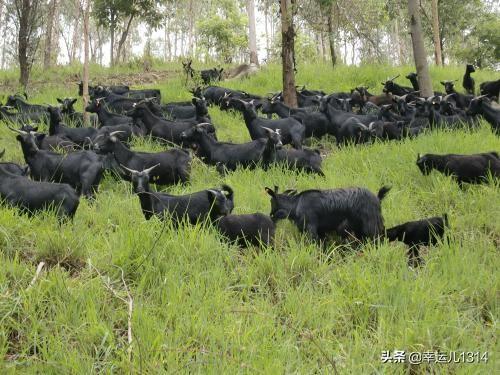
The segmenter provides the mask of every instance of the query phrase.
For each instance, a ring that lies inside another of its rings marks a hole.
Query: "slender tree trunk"
[[[254,64],[259,65],[257,50],[256,33],[255,7],[254,0],[247,0],[246,4],[248,16],[249,26],[249,43],[250,59],[250,63]]]
[[[431,0],[432,22],[433,35],[434,47],[435,62],[438,66],[442,64],[441,42],[439,24],[438,4],[438,0]]]
[[[114,13],[113,12],[111,16],[110,31],[110,65],[112,68],[115,64],[114,52],[115,36],[116,21]]]
[[[47,18],[46,36],[45,43],[44,58],[43,63],[44,69],[50,68],[52,64],[52,55],[53,49],[52,42],[54,34],[53,30],[55,21],[55,16],[57,4],[57,0],[50,0]]]
[[[135,13],[131,15],[130,16],[127,25],[121,36],[121,37],[119,41],[118,48],[116,56],[116,60],[119,61],[120,59],[124,60],[122,55],[123,53],[123,47],[127,38],[132,22],[135,17]]]
[[[264,4],[264,17],[265,29],[266,49],[266,60],[269,61],[270,55],[270,44],[269,37],[270,37],[269,33],[269,29],[268,25],[269,21],[268,8],[268,3]]]
[[[84,45],[84,53],[83,76],[83,97],[84,109],[89,103],[89,93],[88,89],[89,75],[89,26],[90,8],[90,4],[91,0],[85,0],[83,31]],[[89,124],[89,117],[88,113],[84,110],[84,122],[87,127]]]
[[[79,39],[81,42],[81,37],[79,28],[81,15],[81,7],[80,0],[75,0],[75,4],[76,10],[74,27],[72,39],[71,51],[70,62],[72,63],[76,60],[77,56],[77,49],[79,46]]]
[[[18,57],[20,69],[20,84],[26,89],[29,80],[30,66],[28,58],[29,28],[30,27],[29,22],[31,18],[30,11],[31,13],[31,4],[29,0],[21,0],[16,5],[18,16],[19,27],[18,36]]]
[[[433,94],[432,85],[428,68],[427,59],[427,55],[425,49],[422,31],[419,9],[419,0],[408,0],[408,7],[410,23],[410,29],[413,47],[413,51],[420,89],[420,95],[424,97],[429,97]]]
[[[331,57],[332,67],[335,68],[337,61],[337,59],[335,51],[335,36],[333,24],[333,2],[332,5],[329,11],[327,19],[328,31],[328,37],[330,52]]]
[[[295,61],[294,40],[295,36],[294,25],[294,17],[296,2],[296,0],[280,0],[282,35],[282,58],[283,80],[283,95],[285,104],[291,107],[297,107],[297,99],[295,83]]]

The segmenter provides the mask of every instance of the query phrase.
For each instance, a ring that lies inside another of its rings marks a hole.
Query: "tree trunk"
[[[435,62],[437,66],[441,65],[442,61],[441,44],[439,24],[438,4],[438,0],[431,0],[432,22],[433,38],[434,44],[434,48]]]
[[[332,67],[335,68],[337,61],[337,59],[335,51],[335,37],[333,25],[333,2],[332,5],[329,11],[327,19],[328,31],[328,38],[330,50],[331,57]]]
[[[57,0],[51,0],[49,4],[49,8],[48,12],[47,21],[46,36],[45,45],[44,58],[43,63],[44,69],[50,68],[52,64],[52,55],[53,49],[52,42],[54,34],[53,30],[54,28],[56,8],[57,6]]]
[[[295,35],[293,18],[295,12],[296,0],[280,0],[280,1],[282,36],[282,58],[283,80],[283,95],[285,104],[291,107],[297,107],[297,99],[295,83],[295,60],[294,41]]]
[[[257,50],[256,33],[255,7],[254,0],[247,0],[246,4],[248,16],[249,26],[249,43],[250,59],[250,63],[255,63],[253,64],[259,65]]]
[[[113,11],[111,15],[110,30],[110,65],[112,68],[115,64],[114,52],[115,36],[116,21],[114,12]]]
[[[266,48],[266,60],[269,61],[270,55],[270,47],[269,36],[270,38],[269,32],[268,21],[269,23],[268,9],[268,5],[266,4],[268,3],[264,4],[264,18],[265,28]]]
[[[119,41],[118,48],[116,56],[116,60],[119,61],[121,57],[122,61],[123,61],[123,56],[120,55],[122,55],[123,47],[128,35],[132,22],[135,17],[135,13],[134,13],[130,15],[130,16],[125,29],[123,32]]]
[[[410,30],[412,41],[414,58],[417,72],[420,89],[420,95],[424,97],[429,97],[433,94],[432,85],[429,73],[427,61],[427,55],[425,49],[422,31],[419,9],[419,0],[408,0],[408,7],[410,23]]]
[[[29,22],[31,9],[31,5],[29,0],[22,0],[17,4],[18,20],[19,24],[18,41],[18,57],[20,68],[20,83],[26,91],[29,79],[30,68],[28,58],[29,28],[30,27]]]
[[[79,37],[81,38],[79,27],[80,20],[81,14],[81,7],[80,0],[75,0],[75,5],[76,9],[75,20],[74,28],[73,32],[71,50],[70,63],[72,63],[76,60],[77,50],[79,43],[78,44]]]
[[[83,76],[83,97],[84,109],[89,104],[89,92],[88,88],[89,76],[89,26],[90,8],[90,4],[91,0],[85,0],[83,31],[84,45],[84,53]],[[89,114],[84,110],[84,122],[87,127],[89,124]]]

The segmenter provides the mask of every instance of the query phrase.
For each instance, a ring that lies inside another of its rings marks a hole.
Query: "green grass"
[[[2,373],[217,373],[332,373],[335,367],[339,374],[390,373],[493,374],[498,366],[498,250],[500,239],[499,183],[461,188],[449,178],[436,173],[423,177],[415,165],[416,153],[472,153],[499,149],[500,144],[486,123],[477,131],[432,132],[411,140],[337,149],[331,140],[314,141],[328,154],[324,162],[325,178],[293,173],[279,169],[249,171],[240,169],[222,179],[213,168],[194,160],[191,184],[164,189],[177,195],[227,183],[235,189],[235,213],[270,212],[270,204],[264,186],[301,189],[364,186],[375,191],[385,183],[394,186],[382,205],[387,226],[448,212],[450,220],[449,242],[430,248],[423,269],[408,269],[404,246],[395,242],[363,247],[363,253],[341,253],[334,243],[322,251],[287,222],[279,222],[275,249],[241,249],[225,244],[213,228],[206,225],[181,227],[177,230],[154,219],[146,223],[129,183],[106,178],[94,203],[83,200],[73,222],[60,227],[52,213],[30,219],[9,208],[0,209],[0,364]],[[341,68],[333,73],[327,65],[300,66],[298,83],[330,91],[348,89],[360,83],[376,86],[388,76],[412,69],[379,67]],[[383,349],[414,351],[489,351],[487,364],[426,364],[411,367],[407,364],[382,364],[380,358]],[[250,139],[240,116],[210,109],[220,139],[241,142]],[[280,68],[272,65],[250,80],[227,82],[227,86],[263,94],[280,88]],[[111,286],[119,297],[126,299],[120,268],[134,300],[132,322],[133,342],[129,358],[127,339],[127,305],[107,288]],[[22,161],[22,154],[13,134],[0,125],[1,148],[6,147],[5,160]],[[75,96],[75,88],[52,84],[35,95],[34,102],[55,102],[55,96]],[[171,79],[160,86],[166,102],[190,98],[180,79]],[[459,78],[462,68],[432,69],[433,80]],[[161,146],[139,139],[133,144],[136,149],[159,150]],[[32,287],[28,287],[41,260],[48,264]],[[477,82],[494,77],[489,71],[475,74]]]

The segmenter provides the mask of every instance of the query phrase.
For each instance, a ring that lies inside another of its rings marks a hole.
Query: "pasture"
[[[270,212],[270,200],[263,187],[306,189],[363,186],[375,193],[383,184],[393,187],[381,206],[386,228],[408,221],[447,213],[451,224],[445,241],[428,249],[423,268],[408,268],[404,244],[383,242],[348,251],[332,242],[322,249],[286,221],[279,221],[275,247],[242,249],[227,244],[210,224],[175,227],[156,218],[146,222],[130,183],[106,176],[93,203],[82,198],[73,222],[59,225],[55,215],[46,213],[29,218],[12,208],[0,207],[0,366],[2,373],[178,373],[328,373],[351,374],[374,373],[420,373],[493,374],[498,365],[498,251],[500,244],[500,198],[498,182],[460,187],[455,181],[436,172],[424,177],[415,164],[418,153],[476,153],[500,150],[500,142],[485,121],[477,130],[429,131],[413,139],[336,147],[333,138],[309,141],[309,146],[321,148],[325,177],[291,172],[278,167],[251,170],[239,169],[224,176],[194,157],[190,183],[163,189],[174,194],[184,194],[228,183],[235,191],[235,213]],[[297,83],[328,92],[347,91],[359,84],[370,85],[377,94],[388,76],[412,72],[412,67],[340,67],[333,72],[328,65],[305,65],[298,68]],[[409,365],[381,362],[381,352],[398,350],[409,352],[489,352],[488,362]],[[249,80],[224,82],[220,85],[262,95],[279,90],[281,83],[281,67],[271,65]],[[250,141],[241,114],[209,109],[219,140],[235,142]],[[31,102],[56,104],[56,97],[76,96],[77,85],[58,84],[56,78],[46,86],[38,85]],[[180,71],[167,80],[148,87],[161,89],[163,103],[191,99]],[[14,134],[2,123],[0,127],[0,149],[7,150],[3,159],[24,164],[22,153]],[[462,66],[430,69],[435,90],[443,90],[438,81],[462,77]],[[165,147],[149,139],[135,139],[132,144],[135,150],[160,151]],[[476,83],[497,78],[495,72],[476,71]],[[133,303],[131,325],[132,345],[128,345],[129,290]],[[42,272],[34,279],[38,263],[46,262]],[[104,84],[107,72],[100,72]]]

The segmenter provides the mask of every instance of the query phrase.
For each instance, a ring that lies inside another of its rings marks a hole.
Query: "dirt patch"
[[[128,85],[132,87],[157,84],[161,82],[165,82],[180,76],[181,72],[180,70],[152,70],[147,72],[113,73],[102,75],[95,78],[91,78],[91,84],[122,85]],[[70,87],[75,86],[81,81],[80,75],[76,73],[61,77],[63,79],[59,81],[44,79],[36,79],[30,82],[29,87],[30,91],[40,92],[41,86],[45,89],[48,86],[60,86],[62,85]],[[13,92],[19,89],[19,85],[17,80],[12,80],[6,79],[2,82],[0,82],[0,91]]]

